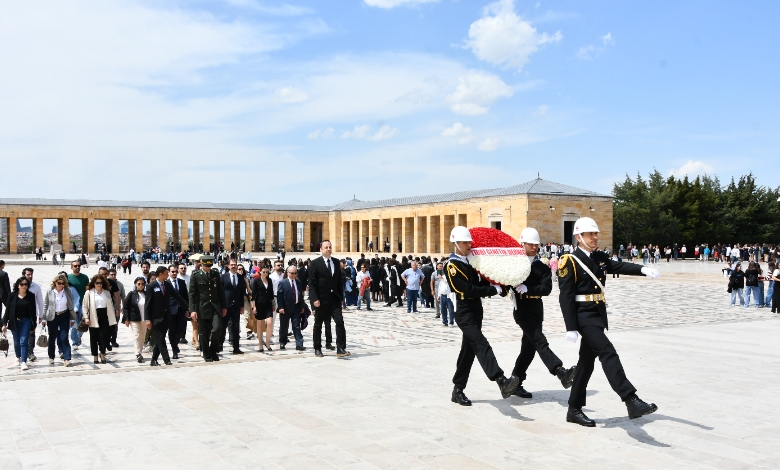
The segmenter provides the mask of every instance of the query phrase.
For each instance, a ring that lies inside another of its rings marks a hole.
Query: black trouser
[[[117,324],[110,326],[109,341],[109,343],[114,344],[118,343],[117,342],[118,328],[118,323],[119,319],[117,319]]]
[[[96,308],[98,324],[97,328],[90,324],[89,334],[90,332],[90,342],[91,352],[93,356],[98,356],[98,350],[101,354],[105,354],[109,338],[109,328],[107,308]]]
[[[405,289],[399,286],[397,288],[396,286],[395,296],[397,300],[398,304],[399,307],[403,306],[403,294]]]
[[[167,321],[153,326],[152,327],[152,354],[151,361],[156,361],[161,354],[165,363],[169,363],[170,359],[166,342],[166,337],[168,330],[168,326]]]
[[[313,335],[314,349],[322,350],[321,338],[322,326],[323,322],[329,323],[332,319],[336,324],[336,347],[339,349],[346,349],[346,333],[342,314],[341,301],[336,295],[331,295],[330,301],[326,304],[314,309],[315,321],[313,331]],[[329,339],[326,336],[326,341]]]
[[[182,313],[177,313],[169,316],[168,326],[169,324],[168,335],[168,340],[171,346],[171,352],[174,354],[178,354],[180,351],[178,344],[181,337],[179,330],[179,326],[180,322],[178,317],[182,317],[185,315]]]
[[[202,354],[205,360],[209,361],[217,357],[218,347],[220,343],[221,325],[223,318],[218,314],[214,314],[212,318],[206,319],[202,317],[198,316],[198,328],[199,344],[201,348]]]
[[[520,352],[517,358],[512,374],[519,377],[521,385],[527,376],[527,370],[534,358],[537,351],[541,359],[551,374],[555,374],[555,370],[563,365],[562,361],[549,349],[549,344],[542,330],[543,314],[537,314],[530,312],[519,313],[516,309],[514,312],[514,318],[517,324],[521,327],[523,334]]]
[[[462,331],[463,335],[461,348],[457,362],[456,372],[453,377],[453,383],[457,389],[465,389],[475,357],[477,358],[486,375],[492,382],[503,376],[503,371],[500,367],[489,343],[482,333],[481,329],[483,318],[482,308],[476,311],[460,303],[455,314],[455,319],[458,326]]]
[[[188,320],[186,316],[186,312],[184,310],[180,310],[177,315],[177,322],[178,320],[177,330],[179,334],[179,339],[186,339],[187,334],[187,330]]]
[[[579,358],[570,396],[568,403],[570,407],[579,408],[586,405],[586,390],[588,382],[593,372],[595,360],[598,356],[606,377],[612,388],[620,397],[624,401],[637,391],[626,377],[622,364],[614,347],[605,334],[603,327],[595,326],[581,326],[578,331],[582,337],[579,353]]]
[[[300,314],[294,309],[286,309],[284,314],[280,313],[279,340],[280,345],[286,345],[288,341],[288,333],[291,323],[293,334],[295,339],[296,347],[300,347],[303,346],[303,338],[301,330]]]
[[[230,344],[231,344],[233,351],[239,350],[240,331],[240,319],[241,315],[240,311],[240,307],[232,307],[227,309],[227,315],[222,318],[224,321],[221,327],[221,339],[218,350],[221,351],[226,335],[227,329],[230,328],[229,333]]]

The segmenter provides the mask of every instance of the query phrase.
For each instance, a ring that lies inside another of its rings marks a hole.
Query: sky
[[[368,200],[510,186],[538,177],[609,195],[615,182],[656,169],[665,175],[715,174],[724,182],[752,171],[762,186],[779,187],[780,97],[778,56],[780,1],[561,1],[369,0],[309,1],[228,0],[82,1],[0,2],[0,157],[5,176],[0,187],[0,197],[70,198],[332,205],[354,198]]]

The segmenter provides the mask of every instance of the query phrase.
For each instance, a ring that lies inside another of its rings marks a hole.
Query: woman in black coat
[[[147,326],[145,321],[150,318],[144,313],[146,279],[142,276],[138,276],[134,282],[135,289],[127,294],[124,303],[122,322],[132,330],[134,345],[134,349],[138,363],[143,363],[144,359],[141,353],[145,342]]]
[[[250,286],[253,298],[252,312],[255,316],[257,323],[257,331],[259,343],[259,351],[264,353],[264,347],[271,351],[270,343],[272,332],[273,310],[274,292],[273,283],[269,278],[269,268],[264,265],[260,271],[260,276],[253,279]],[[265,342],[263,338],[264,332],[266,337]]]
[[[381,269],[378,263],[376,258],[371,260],[370,266],[368,270],[372,282],[370,287],[373,301],[379,301],[383,300],[381,292]]]

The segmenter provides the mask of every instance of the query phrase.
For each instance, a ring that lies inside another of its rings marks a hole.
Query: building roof
[[[435,203],[456,201],[474,198],[527,194],[591,197],[606,197],[611,198],[611,196],[602,194],[538,178],[522,184],[509,187],[492,189],[466,191],[423,196],[419,196],[369,201],[363,201],[355,199],[333,206],[330,210],[351,210]]]
[[[594,192],[538,178],[519,185],[502,188],[467,191],[369,201],[363,201],[355,199],[331,206],[307,205],[289,205],[233,203],[185,202],[92,200],[74,199],[5,198],[0,198],[0,205],[66,206],[89,207],[106,207],[192,209],[241,210],[286,211],[304,211],[319,212],[353,210],[458,201],[474,198],[528,194],[589,197],[612,197]]]

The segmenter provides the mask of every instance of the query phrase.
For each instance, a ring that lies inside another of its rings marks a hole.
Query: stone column
[[[189,220],[185,219],[181,219],[181,226],[179,236],[179,242],[181,245],[181,250],[186,252],[189,248]]]
[[[272,251],[272,244],[274,240],[274,225],[272,221],[265,221],[265,252],[269,252]]]
[[[44,247],[44,241],[43,218],[33,218],[32,220],[33,228],[33,249],[35,249],[39,246]]]
[[[159,222],[159,229],[158,238],[160,247],[163,252],[167,252],[167,247],[168,237],[167,233],[166,224],[167,219],[162,216]]]
[[[303,250],[306,252],[313,252],[317,247],[313,245],[314,241],[312,229],[313,225],[311,221],[305,221],[303,229],[304,238],[303,243],[304,245]]]
[[[82,253],[92,253],[94,250],[94,218],[86,218],[82,220]]]
[[[245,222],[245,238],[246,252],[253,252],[255,248],[254,242],[255,236],[255,223],[251,220],[247,219]]]
[[[206,251],[211,252],[210,247],[211,242],[210,225],[211,220],[205,219],[203,221],[203,237],[201,241],[203,245],[203,251],[206,252]]]
[[[66,217],[58,219],[58,239],[59,243],[63,246],[63,251],[67,253],[70,252],[69,220],[70,219]]]
[[[120,224],[118,219],[112,219],[106,221],[107,224],[111,223],[111,230],[110,228],[111,238],[111,253],[120,253],[120,241],[119,236],[120,228]],[[109,231],[108,227],[106,227],[107,233]]]
[[[435,224],[435,219],[432,215],[427,217],[426,236],[426,245],[427,253],[431,254],[437,251],[437,246],[439,238],[438,233],[433,232],[439,228]]]
[[[292,251],[293,247],[292,243],[293,243],[292,227],[293,223],[289,219],[284,222],[284,248],[286,252]]]
[[[133,222],[133,226],[134,242],[132,245],[137,253],[143,253],[143,239],[144,235],[143,230],[143,219],[135,219]]]
[[[9,254],[17,254],[17,217],[8,217],[8,222],[7,226],[8,234],[8,248]]]

